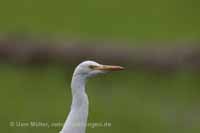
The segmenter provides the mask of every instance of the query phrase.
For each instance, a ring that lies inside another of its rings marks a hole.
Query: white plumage
[[[84,61],[76,67],[75,71],[74,71],[71,83],[72,99],[71,109],[63,127],[60,133],[85,133],[87,124],[88,112],[88,103],[89,105],[88,97],[86,93],[85,88],[86,82],[88,78],[94,76],[98,74],[105,73],[108,71],[114,71],[123,70],[124,68],[120,66],[116,66],[102,65],[93,61]]]

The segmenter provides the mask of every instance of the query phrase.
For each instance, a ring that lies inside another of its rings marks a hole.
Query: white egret
[[[97,63],[93,61],[84,61],[77,66],[73,74],[72,80],[71,83],[72,99],[71,110],[68,116],[60,133],[85,133],[87,123],[88,113],[88,103],[89,105],[88,97],[85,91],[85,85],[88,78],[94,76],[98,74],[105,73],[109,71],[114,71],[123,70],[124,68],[120,66],[116,66],[104,65]]]

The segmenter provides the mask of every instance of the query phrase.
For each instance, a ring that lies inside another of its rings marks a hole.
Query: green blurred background
[[[200,19],[199,15],[200,11],[200,1],[196,0],[142,0],[138,1],[124,0],[112,0],[108,1],[104,0],[71,1],[61,0],[56,1],[50,0],[8,0],[0,2],[0,25],[1,39],[11,34],[17,36],[26,36],[36,38],[54,38],[77,39],[81,41],[88,40],[123,40],[131,42],[139,42],[126,45],[121,45],[121,47],[132,48],[142,45],[149,47],[148,43],[143,44],[140,42],[188,40],[198,40],[200,35]],[[200,100],[199,96],[200,92],[200,76],[198,71],[193,71],[189,69],[180,69],[171,73],[151,71],[147,70],[129,68],[129,64],[119,64],[128,68],[126,71],[100,76],[90,80],[87,86],[87,90],[90,101],[90,105],[89,122],[111,122],[113,126],[105,128],[100,127],[92,128],[87,128],[87,133],[124,133],[128,132],[143,133],[200,133]],[[52,133],[59,132],[61,127],[52,128],[41,127],[37,128],[25,127],[11,127],[9,124],[16,121],[27,122],[33,121],[52,122],[64,122],[70,108],[71,99],[70,82],[74,67],[78,64],[72,63],[49,63],[45,65],[37,64],[18,64],[1,61],[0,66],[0,97],[1,105],[0,118],[1,132],[12,133],[36,133],[45,132]],[[162,45],[172,45],[169,43],[163,43]],[[115,48],[114,44],[109,46]]]
[[[64,36],[85,39],[98,38],[119,39],[117,38],[132,40],[152,40],[183,39],[188,38],[190,39],[199,38],[200,34],[200,25],[199,8],[200,2],[197,0],[162,0],[164,1],[156,0],[140,0],[135,1],[127,0],[108,0],[110,1],[104,0],[71,1],[61,0],[56,1],[50,0],[16,0],[18,1],[10,0],[0,2],[0,14],[1,18],[0,25],[1,32],[29,32],[34,35]]]

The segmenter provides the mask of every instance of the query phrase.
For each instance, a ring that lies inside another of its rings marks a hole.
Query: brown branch
[[[18,63],[38,63],[59,62],[68,64],[73,63],[77,63],[84,60],[94,60],[99,62],[103,62],[109,64],[113,63],[118,64],[123,64],[128,67],[132,67],[139,68],[141,67],[151,69],[175,70],[181,68],[190,68],[198,70],[200,67],[200,48],[197,46],[200,43],[194,43],[197,45],[190,46],[183,46],[177,45],[177,47],[146,47],[138,48],[116,47],[111,47],[115,45],[110,45],[110,42],[79,42],[73,41],[75,42],[58,43],[54,42],[54,43],[46,41],[47,42],[24,40],[14,40],[0,40],[0,59],[6,61]],[[91,43],[95,43],[95,45],[89,44]]]

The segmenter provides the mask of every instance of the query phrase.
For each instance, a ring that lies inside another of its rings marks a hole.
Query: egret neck
[[[85,87],[87,79],[87,76],[85,75],[80,75],[75,73],[72,78],[71,86],[72,90],[72,101],[71,110],[67,119],[65,123],[61,132],[62,133],[85,133],[87,123],[88,111],[88,97],[85,91]]]

